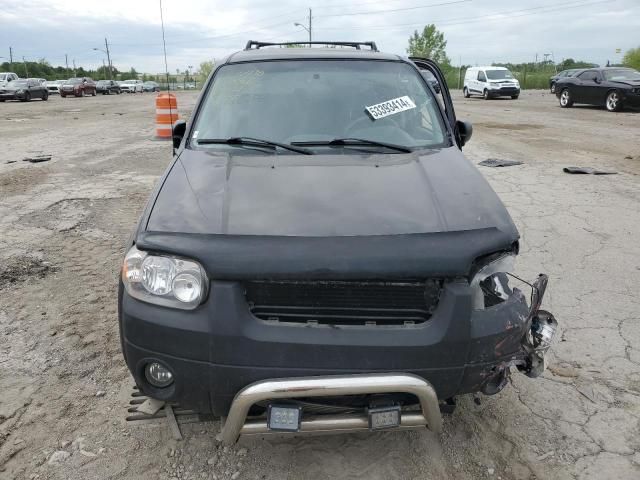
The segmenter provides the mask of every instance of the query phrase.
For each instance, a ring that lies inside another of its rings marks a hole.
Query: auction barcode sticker
[[[365,107],[366,110],[371,116],[375,120],[408,110],[416,108],[416,106],[409,96],[404,96],[393,99],[374,105]]]

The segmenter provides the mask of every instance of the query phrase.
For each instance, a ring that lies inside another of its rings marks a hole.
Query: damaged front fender
[[[548,282],[548,277],[542,273],[531,285],[532,291],[529,306],[524,294],[519,289],[514,289],[506,300],[489,308],[474,312],[472,323],[472,344],[469,354],[469,361],[465,382],[468,391],[481,391],[488,395],[499,393],[509,381],[510,367],[514,367],[531,378],[539,377],[545,370],[545,355],[551,345],[557,329],[557,322],[551,313],[540,308]]]

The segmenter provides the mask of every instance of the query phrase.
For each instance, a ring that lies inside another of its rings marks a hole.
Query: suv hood
[[[456,147],[409,154],[373,155],[355,155],[348,149],[337,155],[300,156],[287,154],[262,156],[244,155],[235,156],[194,150],[184,150],[168,171],[146,222],[147,232],[299,237],[332,237],[393,235],[495,229],[510,243],[518,239],[518,233],[506,209],[477,168],[468,161]]]

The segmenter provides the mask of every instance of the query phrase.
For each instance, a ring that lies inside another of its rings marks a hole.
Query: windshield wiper
[[[212,138],[197,139],[197,143],[202,145],[211,144],[222,144],[259,147],[268,148],[275,150],[277,148],[281,148],[303,154],[312,156],[313,152],[303,147],[297,147],[293,145],[248,137],[232,137],[225,139],[210,139]]]
[[[330,141],[319,141],[297,142],[292,142],[292,145],[317,146],[328,146],[332,147],[337,146],[342,146],[346,147],[351,146],[376,146],[407,153],[414,151],[410,148],[405,146],[383,142],[380,142],[372,140],[357,138],[337,138]]]

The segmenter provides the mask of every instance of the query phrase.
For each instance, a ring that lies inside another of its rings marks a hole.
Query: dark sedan
[[[27,80],[23,79],[19,79],[13,81],[4,87],[0,88],[0,102],[4,102],[6,100],[19,100],[25,102],[27,102],[34,98],[39,98],[45,101],[48,100],[48,92],[47,88],[35,79],[31,79]]]
[[[558,80],[562,78],[571,77],[577,75],[585,69],[568,69],[558,72],[555,76],[550,77],[549,82],[550,93],[556,93],[556,84]]]
[[[594,68],[586,70],[573,77],[568,77],[558,80],[556,87],[556,94],[562,108],[569,108],[575,103],[605,106],[608,111],[614,112],[619,111],[626,107],[640,108],[640,71],[628,68],[606,67],[608,68]]]
[[[116,82],[112,80],[101,80],[96,83],[96,92],[105,95],[113,93],[120,94],[121,92],[120,86]]]
[[[159,84],[153,81],[148,81],[143,83],[143,92],[159,92],[160,88]]]

